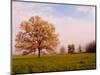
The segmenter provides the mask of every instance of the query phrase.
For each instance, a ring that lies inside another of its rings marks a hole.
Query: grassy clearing
[[[27,56],[16,55],[16,56],[14,55],[12,59],[12,66],[13,74],[22,73],[30,73],[45,72],[49,72],[53,71],[51,72],[60,71],[66,71],[77,70],[94,69],[96,68],[96,64],[95,61],[96,63],[95,59],[96,61],[95,53],[85,53],[81,54],[74,54],[58,55],[51,55],[41,56],[41,58],[36,57],[38,56],[32,55],[25,55]]]

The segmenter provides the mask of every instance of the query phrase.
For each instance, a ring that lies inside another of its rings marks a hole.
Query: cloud
[[[95,7],[93,6],[78,6],[76,7],[77,11],[78,11],[82,13],[89,14],[92,16],[96,15],[95,14]]]

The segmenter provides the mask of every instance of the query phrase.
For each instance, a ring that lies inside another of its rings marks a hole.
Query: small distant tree
[[[86,46],[86,52],[91,53],[96,53],[96,42],[94,41],[90,43]]]
[[[82,46],[80,44],[78,48],[79,52],[80,54],[82,51]]]
[[[65,47],[62,46],[60,49],[60,53],[63,54],[65,53]]]
[[[74,53],[75,47],[75,45],[73,44],[69,44],[68,47],[68,53]]]
[[[51,50],[55,50],[59,42],[58,36],[55,32],[55,27],[51,24],[41,18],[42,17],[37,16],[33,16],[27,21],[25,21],[20,24],[20,27],[21,31],[17,34],[16,38],[15,42],[16,41],[15,47],[20,49],[23,50],[32,50],[28,52],[32,53],[31,52],[31,51],[38,50],[38,55],[39,59],[40,57],[41,50],[46,49]],[[26,51],[25,54],[27,54]]]
[[[27,51],[23,51],[23,54],[21,55],[27,55],[29,53]]]
[[[72,49],[73,53],[75,49],[75,45],[73,44],[72,44]]]
[[[71,53],[72,52],[71,45],[68,45],[68,53]]]

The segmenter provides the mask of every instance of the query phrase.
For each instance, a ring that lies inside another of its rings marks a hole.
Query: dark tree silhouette
[[[68,47],[68,53],[74,53],[75,47],[75,45],[73,44],[69,44]]]
[[[91,53],[96,53],[96,42],[94,41],[90,43],[86,46],[86,52]]]

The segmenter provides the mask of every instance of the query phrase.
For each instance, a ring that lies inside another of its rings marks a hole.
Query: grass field
[[[78,70],[82,70],[95,69],[96,67],[96,60],[95,53],[84,53],[80,54],[73,54],[57,55],[51,55],[41,56],[41,58],[36,57],[38,56],[32,55],[28,55],[24,56],[18,55],[13,55],[12,60],[12,68],[13,74],[24,73],[30,73],[45,72],[50,72],[61,71],[65,71]]]

